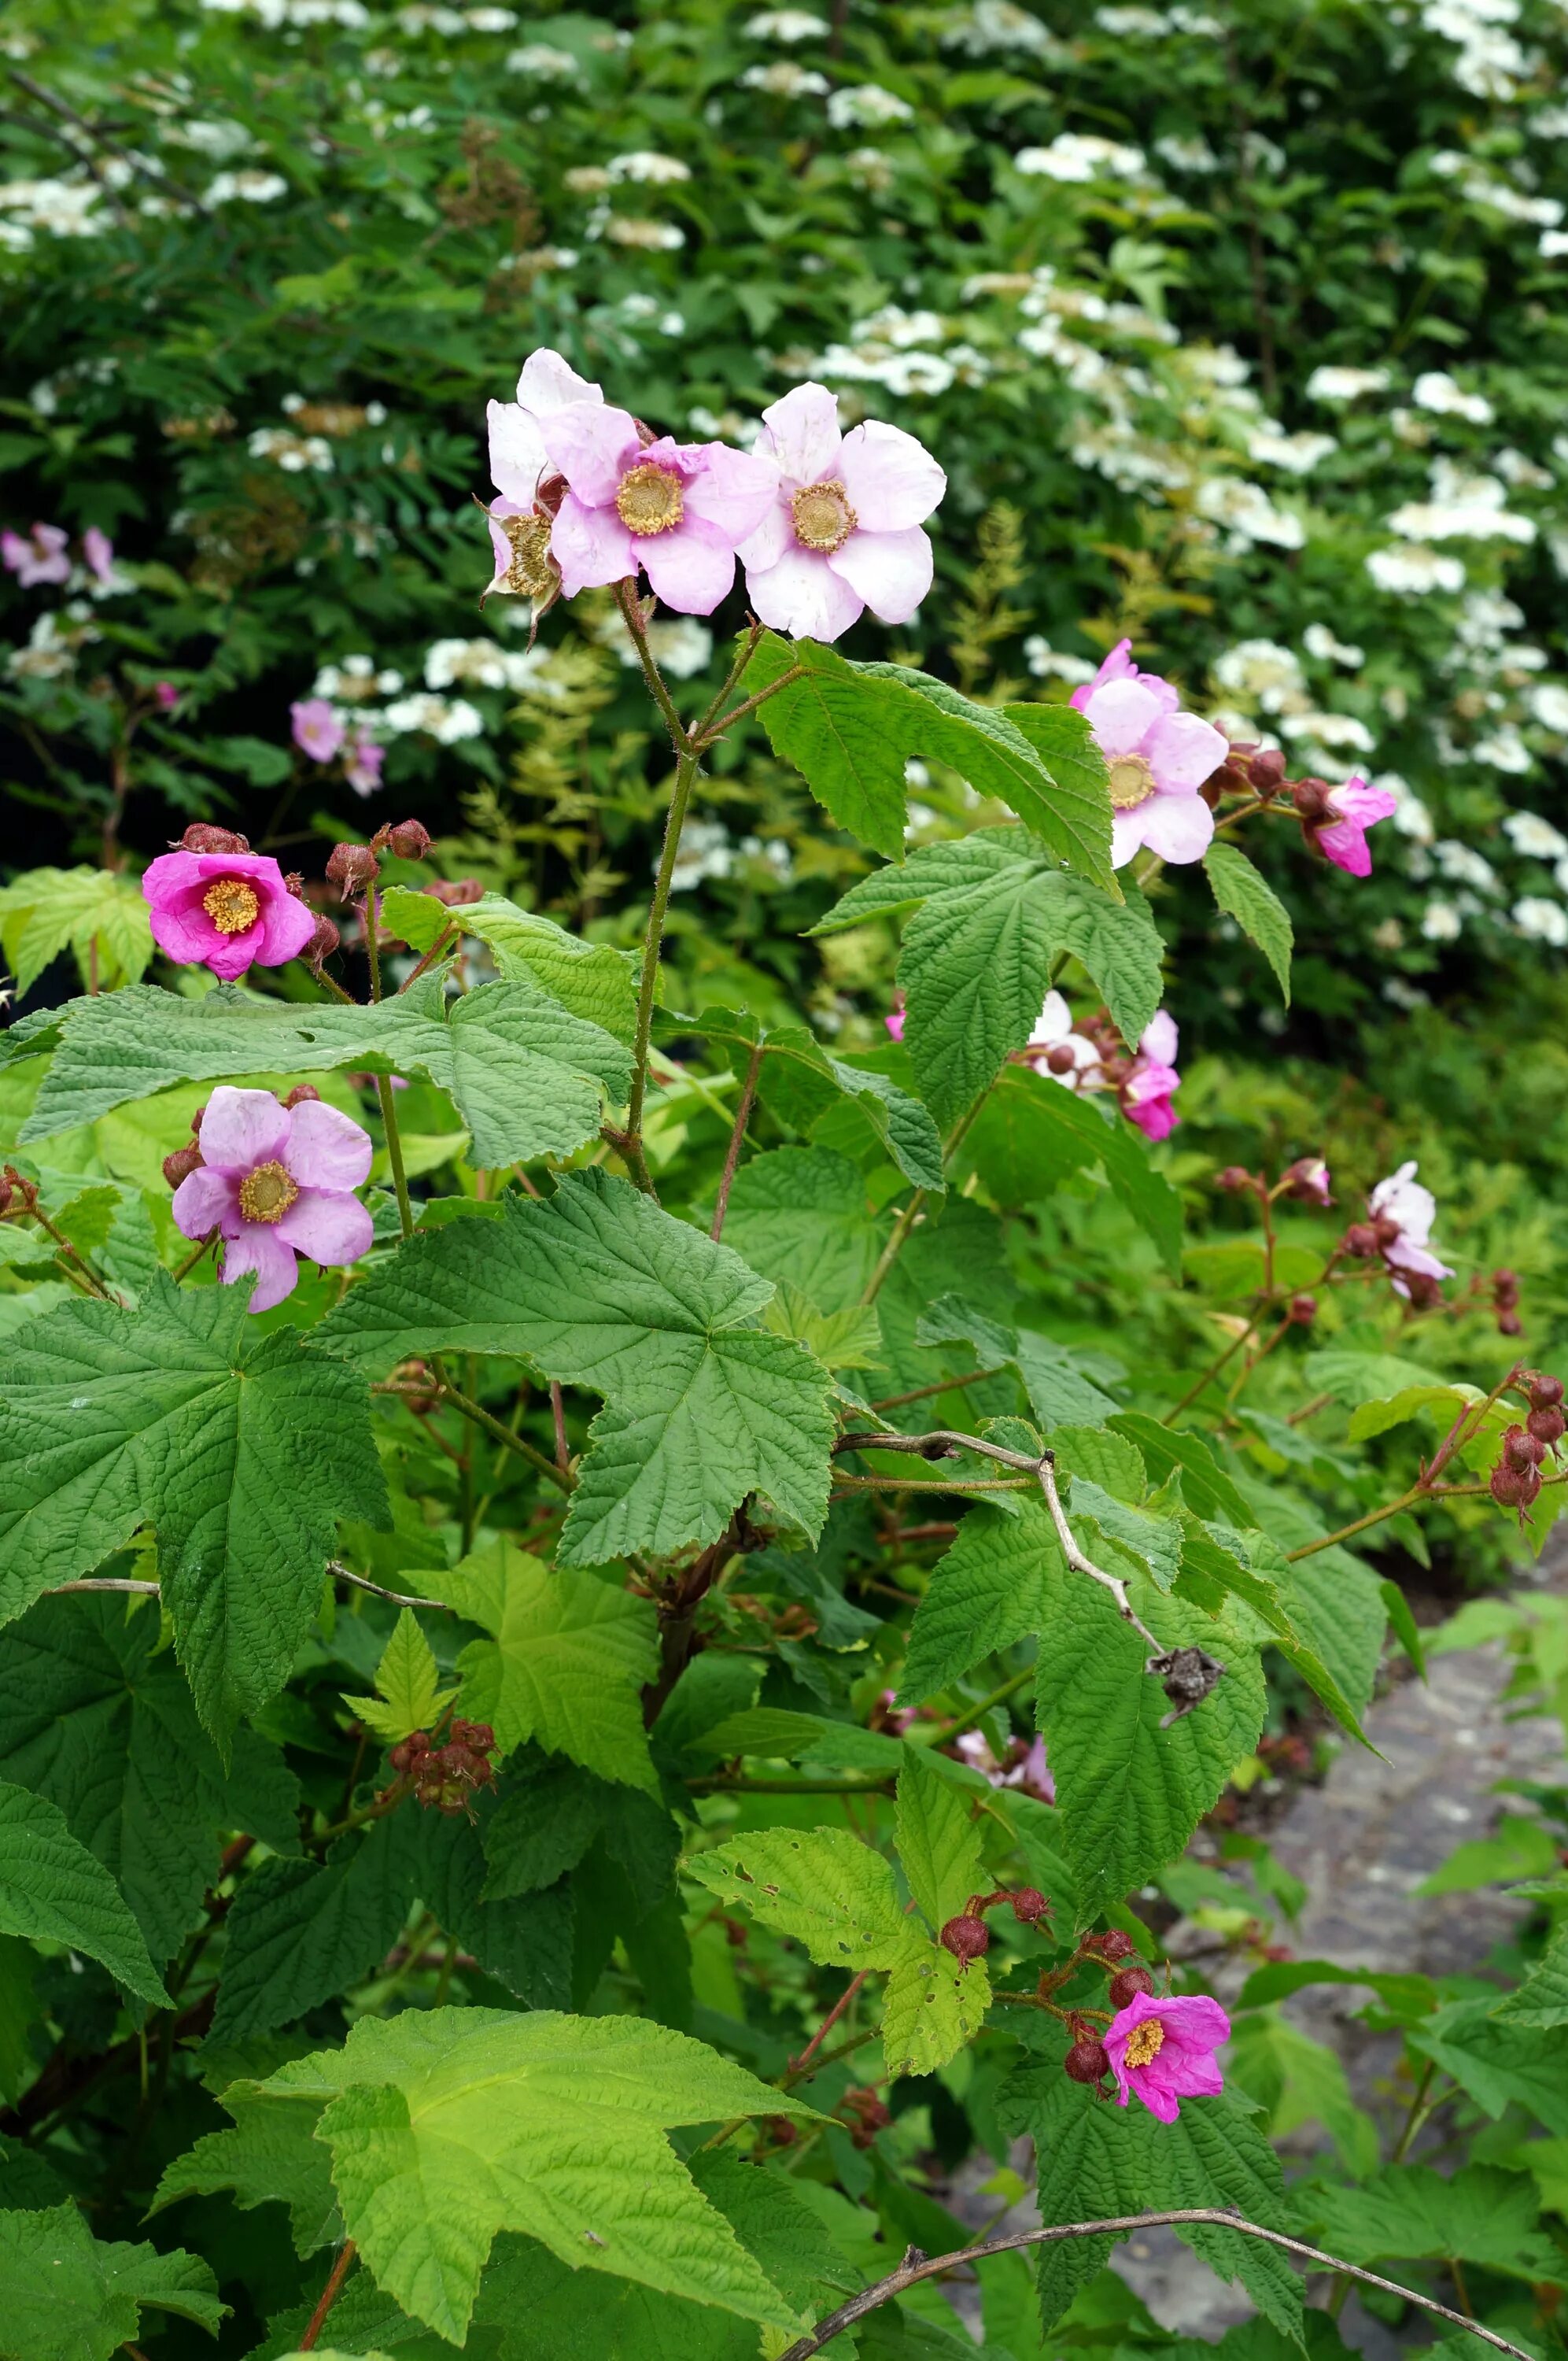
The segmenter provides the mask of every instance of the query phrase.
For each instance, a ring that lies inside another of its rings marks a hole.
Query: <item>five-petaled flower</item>
[[[345,734],[344,725],[332,705],[324,698],[314,697],[293,702],[291,707],[291,732],[295,744],[313,760],[323,763],[331,762],[342,747]]]
[[[548,500],[541,500],[542,489],[556,475],[543,442],[542,421],[554,412],[576,405],[603,405],[603,390],[576,373],[559,353],[544,346],[531,354],[520,374],[515,402],[488,401],[487,412],[491,475],[498,492],[488,510],[496,571],[488,591],[548,600],[559,582],[559,572],[549,552],[558,483]]]
[[[1117,2083],[1118,2103],[1124,2107],[1134,2093],[1161,2121],[1169,2125],[1179,2119],[1180,2098],[1221,2092],[1224,2079],[1213,2053],[1231,2033],[1229,2019],[1218,2002],[1206,1995],[1168,1997],[1140,1992],[1114,2017],[1102,2037]]]
[[[66,550],[69,537],[65,530],[52,523],[35,523],[26,536],[8,530],[0,534],[0,564],[16,575],[20,588],[65,583],[70,578],[71,562]]]
[[[1198,791],[1228,756],[1230,743],[1217,729],[1196,715],[1180,712],[1177,689],[1160,676],[1139,672],[1131,661],[1129,640],[1123,640],[1103,661],[1093,681],[1074,691],[1071,703],[1085,714],[1106,763],[1113,812],[1112,861],[1121,868],[1143,847],[1170,864],[1188,863],[1201,859],[1214,835],[1213,812]]]
[[[1373,863],[1365,832],[1376,823],[1392,816],[1398,807],[1398,797],[1388,789],[1370,785],[1358,775],[1341,785],[1328,787],[1323,798],[1330,818],[1308,827],[1308,839],[1331,862],[1356,878],[1370,876]]]
[[[258,1281],[247,1309],[263,1312],[286,1298],[296,1287],[298,1254],[327,1267],[352,1264],[372,1243],[372,1216],[352,1192],[368,1178],[373,1148],[368,1134],[347,1115],[320,1101],[306,1099],[290,1109],[269,1091],[222,1086],[214,1091],[203,1115],[199,1137],[203,1163],[181,1180],[171,1202],[174,1220],[185,1236],[199,1240],[216,1228],[222,1239],[225,1284],[254,1272]]]
[[[141,880],[155,942],[177,964],[204,964],[223,981],[233,981],[255,963],[277,967],[298,956],[313,939],[316,915],[290,893],[277,862],[269,856],[238,852],[198,853],[180,849],[157,857]]]
[[[827,387],[807,381],[766,409],[755,451],[774,468],[774,491],[764,517],[740,549],[750,602],[760,621],[794,636],[835,642],[869,609],[884,623],[909,621],[931,586],[932,547],[921,526],[942,500],[948,483],[944,471],[914,436],[892,425],[871,420],[839,435],[837,399]]]

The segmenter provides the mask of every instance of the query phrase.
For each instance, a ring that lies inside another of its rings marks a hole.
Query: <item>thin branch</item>
[[[561,1490],[568,1493],[575,1488],[576,1477],[560,1466],[455,1386],[450,1381],[439,1355],[430,1355],[430,1363],[442,1387],[442,1399],[510,1450],[521,1456]]]
[[[653,657],[634,580],[629,577],[614,585],[614,596],[631,638],[651,695],[666,723],[677,758],[684,757],[693,751],[693,742],[683,723]]]
[[[11,82],[63,120],[74,126],[84,138],[125,161],[140,177],[151,182],[203,217],[209,217],[206,206],[150,159],[120,146],[118,142],[88,121],[56,94],[15,67],[8,70]]]
[[[781,691],[793,686],[806,675],[806,666],[795,665],[766,686],[724,715],[695,741],[701,750],[705,750],[735,723],[749,717],[761,706]]]
[[[321,2331],[335,2301],[356,2257],[356,2248],[354,2239],[347,2239],[338,2254],[313,2315],[300,2340],[299,2350],[302,2353],[315,2349]]]
[[[72,1593],[116,1593],[158,1598],[160,1594],[158,1582],[126,1577],[88,1577],[71,1580],[50,1587],[41,1595],[48,1596]]]
[[[753,620],[742,640],[740,649],[720,689],[696,724],[693,734],[699,741],[716,723],[725,704],[747,668],[763,632],[765,627]]]
[[[990,1378],[1004,1374],[1002,1369],[981,1369],[938,1380],[905,1393],[874,1401],[869,1407],[879,1415],[951,1390],[961,1389]]]
[[[700,768],[696,753],[683,750],[678,756],[661,856],[644,939],[636,1009],[632,1075],[623,1152],[635,1183],[651,1196],[654,1192],[641,1138],[643,1111],[647,1087],[652,1012],[657,988],[663,937],[682,830]]]
[[[813,2331],[789,2347],[780,2361],[806,2361],[846,2328],[916,2284],[972,2266],[994,2255],[1079,2237],[1107,2235],[1120,2236],[1141,2229],[1193,2224],[1219,2227],[1258,2238],[1320,2268],[1336,2271],[1409,2302],[1476,2337],[1517,2361],[1534,2361],[1523,2349],[1436,2301],[1296,2239],[1215,2207],[1168,2210],[1046,2227],[995,2237],[975,2246],[931,2258],[912,2246],[899,2268],[837,2309]]]
[[[355,1572],[337,1561],[329,1562],[326,1571],[333,1577],[383,1598],[402,1608],[452,1612],[455,1610],[445,1600],[400,1594]]]
[[[735,1117],[716,1202],[710,1234],[715,1243],[720,1240],[729,1198],[746,1128],[754,1104],[765,1047],[760,1040],[752,1050]]]

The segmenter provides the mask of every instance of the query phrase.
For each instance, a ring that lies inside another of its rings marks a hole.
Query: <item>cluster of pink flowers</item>
[[[1069,1005],[1060,992],[1053,989],[1047,996],[1025,1057],[1036,1070],[1070,1090],[1113,1090],[1124,1115],[1153,1141],[1168,1137],[1179,1120],[1173,1107],[1174,1093],[1181,1083],[1176,1066],[1179,1038],[1178,1027],[1167,1010],[1158,1010],[1140,1037],[1135,1052],[1128,1058],[1107,1018],[1092,1019],[1083,1032],[1074,1029]]]
[[[745,570],[748,598],[758,619],[779,631],[831,642],[870,609],[883,622],[907,622],[931,586],[932,547],[922,527],[946,492],[945,473],[912,434],[873,421],[839,434],[837,398],[820,384],[802,384],[767,409],[751,450],[660,437],[573,370],[559,354],[543,347],[523,365],[514,402],[488,404],[491,470],[498,495],[488,510],[497,566],[490,590],[547,599],[643,576],[658,597],[676,612],[709,615],[733,585],[737,560]]]
[[[63,527],[38,522],[24,534],[9,529],[0,533],[0,565],[16,577],[19,587],[26,588],[68,583],[73,568],[69,550],[70,535]],[[81,555],[88,575],[103,588],[110,588],[113,578],[114,544],[98,527],[88,527],[82,536]]]
[[[363,797],[381,787],[385,749],[362,728],[350,732],[334,707],[323,697],[294,701],[291,708],[291,733],[295,744],[312,760],[324,766],[342,755],[345,780]]]
[[[285,1103],[269,1091],[224,1086],[214,1089],[200,1118],[198,1160],[179,1183],[172,1201],[173,1218],[183,1235],[196,1241],[216,1229],[223,1243],[223,1280],[227,1284],[254,1273],[257,1282],[248,1308],[256,1314],[269,1309],[294,1291],[299,1254],[328,1268],[353,1264],[372,1243],[372,1217],[353,1192],[369,1177],[373,1144],[361,1125],[302,1090]]]

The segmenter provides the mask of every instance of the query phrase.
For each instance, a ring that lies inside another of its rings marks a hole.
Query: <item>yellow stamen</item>
[[[548,596],[557,578],[557,570],[549,554],[552,521],[546,512],[536,508],[526,514],[497,519],[510,546],[511,557],[502,579],[503,587],[511,593],[537,598]]]
[[[648,460],[631,467],[621,478],[614,500],[619,516],[631,533],[642,537],[655,536],[680,524],[685,511],[680,479],[674,472]]]
[[[1164,2045],[1165,2032],[1162,2021],[1157,2016],[1143,2019],[1134,2026],[1127,2038],[1124,2055],[1124,2066],[1134,2068],[1148,2064],[1158,2055]]]
[[[1113,759],[1108,765],[1108,780],[1110,798],[1115,809],[1129,809],[1142,803],[1156,788],[1151,764],[1143,755],[1128,753]]]
[[[239,1204],[242,1216],[247,1221],[270,1224],[277,1223],[297,1200],[301,1191],[282,1163],[275,1159],[255,1167],[240,1183]]]
[[[249,884],[239,878],[231,876],[218,879],[207,890],[203,899],[203,909],[222,934],[232,935],[245,931],[257,922],[260,906],[258,897]]]
[[[859,524],[856,513],[850,503],[844,484],[835,480],[808,485],[795,491],[791,501],[794,527],[798,542],[819,554],[832,554],[843,545]]]

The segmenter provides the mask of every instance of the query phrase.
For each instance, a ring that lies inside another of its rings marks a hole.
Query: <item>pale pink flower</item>
[[[176,963],[206,965],[220,980],[232,981],[256,963],[279,966],[304,951],[315,930],[315,914],[289,892],[277,861],[269,856],[246,853],[195,853],[180,848],[159,856],[149,864],[141,881],[155,941]]]
[[[1164,2124],[1177,2121],[1182,2097],[1218,2093],[1223,2089],[1223,2077],[1213,2052],[1230,2036],[1230,2021],[1218,2002],[1206,1995],[1169,1998],[1141,1993],[1115,2015],[1102,2038],[1117,2084],[1119,2105],[1126,2107],[1133,2093]]]
[[[901,625],[912,618],[931,586],[934,555],[922,524],[942,500],[948,484],[944,471],[913,435],[882,422],[866,422],[840,436],[836,396],[819,383],[799,385],[763,412],[763,430],[755,447],[775,468],[776,492],[764,518],[740,550],[751,606],[759,620],[775,630],[831,643],[869,609],[883,622]]]
[[[1229,742],[1218,730],[1196,715],[1180,712],[1177,690],[1160,676],[1139,673],[1130,660],[1128,641],[1123,641],[1102,663],[1094,680],[1075,691],[1070,702],[1084,713],[1107,763],[1113,815],[1112,864],[1123,867],[1143,847],[1173,865],[1201,860],[1214,834],[1213,813],[1198,791],[1229,754]]]
[[[295,744],[313,760],[322,764],[331,762],[344,743],[345,726],[330,703],[324,698],[313,697],[293,702],[291,707],[291,732]]]
[[[668,436],[647,442],[630,412],[601,403],[581,402],[546,413],[539,423],[546,451],[569,487],[556,511],[549,544],[567,597],[644,573],[660,600],[678,612],[708,615],[733,585],[737,548],[754,532],[775,496],[773,470],[765,460],[719,444],[679,445]]]
[[[24,588],[67,582],[71,567],[67,550],[69,536],[63,528],[51,524],[36,522],[26,536],[8,530],[0,534],[0,564],[16,576],[19,587]]]
[[[1153,1141],[1167,1138],[1179,1122],[1171,1100],[1181,1081],[1175,1068],[1179,1031],[1168,1011],[1159,1010],[1140,1037],[1137,1054],[1119,1093],[1124,1115]]]
[[[999,1784],[1005,1787],[1017,1789],[1047,1804],[1054,1804],[1057,1798],[1054,1776],[1049,1767],[1044,1738],[1036,1736],[1019,1759],[1003,1773]]]
[[[258,1281],[247,1309],[260,1313],[285,1299],[297,1285],[297,1255],[331,1268],[351,1264],[368,1250],[373,1239],[372,1216],[352,1192],[368,1178],[373,1150],[369,1135],[347,1115],[319,1100],[305,1100],[289,1109],[269,1091],[223,1086],[214,1089],[203,1111],[199,1139],[203,1163],[181,1181],[172,1199],[173,1216],[183,1235],[199,1240],[216,1227],[222,1239],[225,1284],[254,1272]]]
[[[508,595],[546,596],[554,580],[548,558],[554,510],[538,500],[543,483],[555,473],[543,443],[540,421],[556,411],[576,405],[604,403],[602,390],[576,372],[560,354],[545,346],[530,355],[520,375],[515,402],[489,401],[487,411],[491,473],[498,495],[488,511],[496,571],[488,590]]]
[[[884,1021],[886,1028],[893,1040],[897,1043],[903,1043],[906,1013],[902,1006],[886,1015]]]
[[[1372,860],[1366,839],[1366,829],[1395,814],[1398,800],[1388,789],[1373,785],[1357,776],[1327,790],[1325,800],[1332,818],[1329,824],[1311,827],[1308,837],[1332,864],[1361,879],[1372,873]]]
[[[362,732],[349,739],[344,753],[344,774],[347,782],[359,796],[367,796],[381,787],[386,748]]]
[[[1037,1071],[1071,1089],[1096,1087],[1096,1076],[1102,1064],[1102,1053],[1091,1040],[1073,1029],[1069,1005],[1061,993],[1053,989],[1047,994],[1038,1021],[1031,1034],[1025,1060]]]
[[[82,535],[82,555],[88,570],[102,586],[108,588],[113,580],[114,547],[107,535],[96,527],[88,527]]]
[[[1412,1159],[1374,1187],[1367,1202],[1373,1222],[1385,1221],[1398,1224],[1398,1236],[1379,1246],[1386,1262],[1396,1269],[1438,1280],[1453,1275],[1451,1267],[1443,1265],[1429,1244],[1437,1209],[1433,1193],[1415,1179],[1419,1165]],[[1392,1281],[1397,1291],[1408,1295],[1409,1290],[1398,1277]]]

